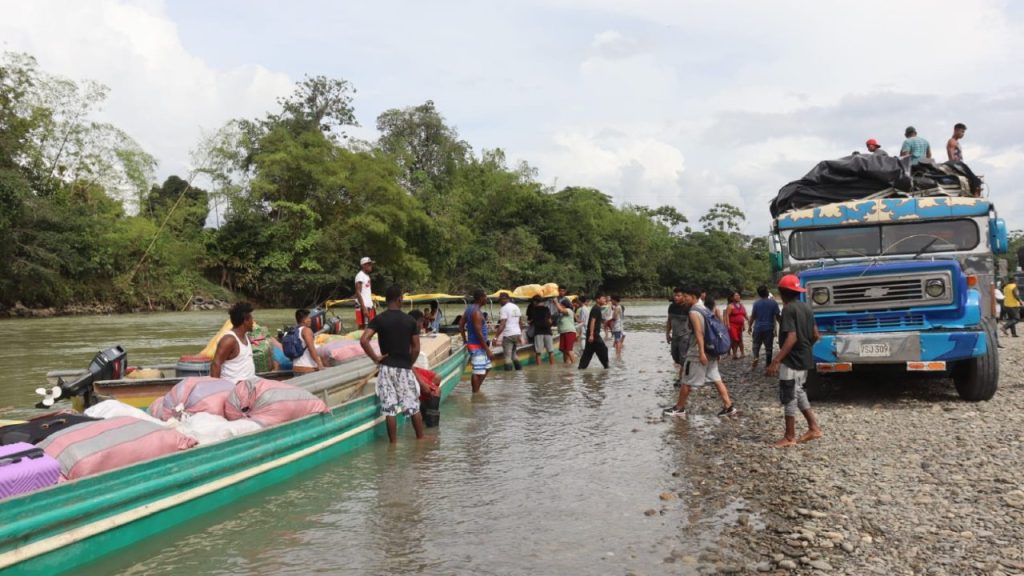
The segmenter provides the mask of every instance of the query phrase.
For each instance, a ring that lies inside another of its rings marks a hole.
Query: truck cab
[[[809,377],[811,389],[828,375],[884,369],[951,375],[960,396],[969,401],[989,400],[997,392],[999,372],[997,330],[993,297],[995,282],[994,254],[1007,252],[1007,229],[987,198],[935,196],[931,197],[871,199],[840,202],[782,213],[772,222],[772,264],[777,272],[798,274],[822,336],[814,347],[816,370]]]

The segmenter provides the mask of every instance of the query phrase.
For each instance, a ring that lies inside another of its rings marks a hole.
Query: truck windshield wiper
[[[936,237],[932,239],[929,243],[924,246],[914,255],[912,259],[916,259],[922,255],[926,251],[940,239]]]
[[[837,263],[839,262],[835,255],[818,240],[815,240],[815,242],[826,254],[828,256],[835,262]]]

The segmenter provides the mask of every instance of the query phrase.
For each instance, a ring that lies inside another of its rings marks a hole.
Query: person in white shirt
[[[374,302],[372,296],[372,290],[370,274],[373,270],[375,262],[369,257],[363,257],[360,261],[360,269],[355,278],[356,322],[358,328],[365,329],[368,322],[375,317],[375,311]]]
[[[293,372],[298,374],[311,372],[325,369],[325,367],[316,348],[314,335],[311,325],[310,311],[307,309],[301,309],[295,312],[296,321],[298,325],[299,335],[304,347],[302,356],[293,360]]]
[[[222,337],[218,343],[211,367],[211,377],[220,378],[235,382],[255,377],[256,373],[251,342],[248,337],[248,333],[254,328],[253,307],[249,302],[238,302],[230,308],[229,313],[232,329]]]
[[[502,292],[499,296],[500,309],[499,314],[500,321],[495,334],[494,345],[502,345],[504,361],[504,370],[509,371],[514,370],[521,370],[522,366],[517,357],[517,350],[522,334],[521,312],[516,304],[511,301],[508,293]]]

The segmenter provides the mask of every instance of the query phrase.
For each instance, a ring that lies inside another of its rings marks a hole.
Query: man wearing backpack
[[[684,335],[689,342],[683,363],[681,384],[676,404],[663,410],[663,414],[668,416],[685,417],[688,398],[693,388],[699,388],[709,383],[714,384],[723,402],[723,407],[718,416],[734,415],[737,411],[730,398],[728,390],[722,380],[718,366],[718,355],[710,355],[705,347],[706,341],[706,330],[711,314],[699,301],[701,293],[699,288],[687,287],[682,290],[682,304],[689,307],[689,322]]]
[[[297,374],[307,373],[324,369],[324,366],[316,350],[313,332],[310,326],[311,322],[310,311],[306,309],[296,310],[295,317],[297,325],[286,332],[282,339],[282,346],[285,356],[293,360],[293,372]]]

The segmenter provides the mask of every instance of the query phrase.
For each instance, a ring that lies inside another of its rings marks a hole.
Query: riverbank
[[[669,520],[674,511],[665,501],[680,497],[687,502],[681,545],[665,550],[664,562],[685,574],[731,573],[880,575],[915,574],[959,576],[969,574],[1024,575],[1024,489],[1024,442],[1020,439],[1024,423],[1024,339],[1003,338],[1000,390],[991,402],[969,403],[959,400],[951,381],[895,378],[842,385],[813,405],[826,436],[820,440],[780,451],[767,446],[783,432],[775,380],[749,372],[749,359],[722,362],[722,372],[742,415],[719,422],[707,417],[719,408],[713,390],[703,390],[692,405],[698,415],[687,421],[662,422],[651,415],[647,421],[672,427],[668,433],[678,439],[679,467],[665,482],[666,492],[652,495],[652,508],[645,512]],[[672,394],[665,384],[660,390],[666,398]]]
[[[0,305],[0,318],[44,318],[68,316],[78,316],[124,314],[156,312],[206,311],[226,309],[230,307],[230,303],[221,299],[196,296],[184,305],[182,309],[175,309],[163,307],[155,307],[149,308],[143,307],[129,308],[113,304],[103,303],[74,304],[61,307],[32,308],[24,306],[20,301],[9,307]]]

